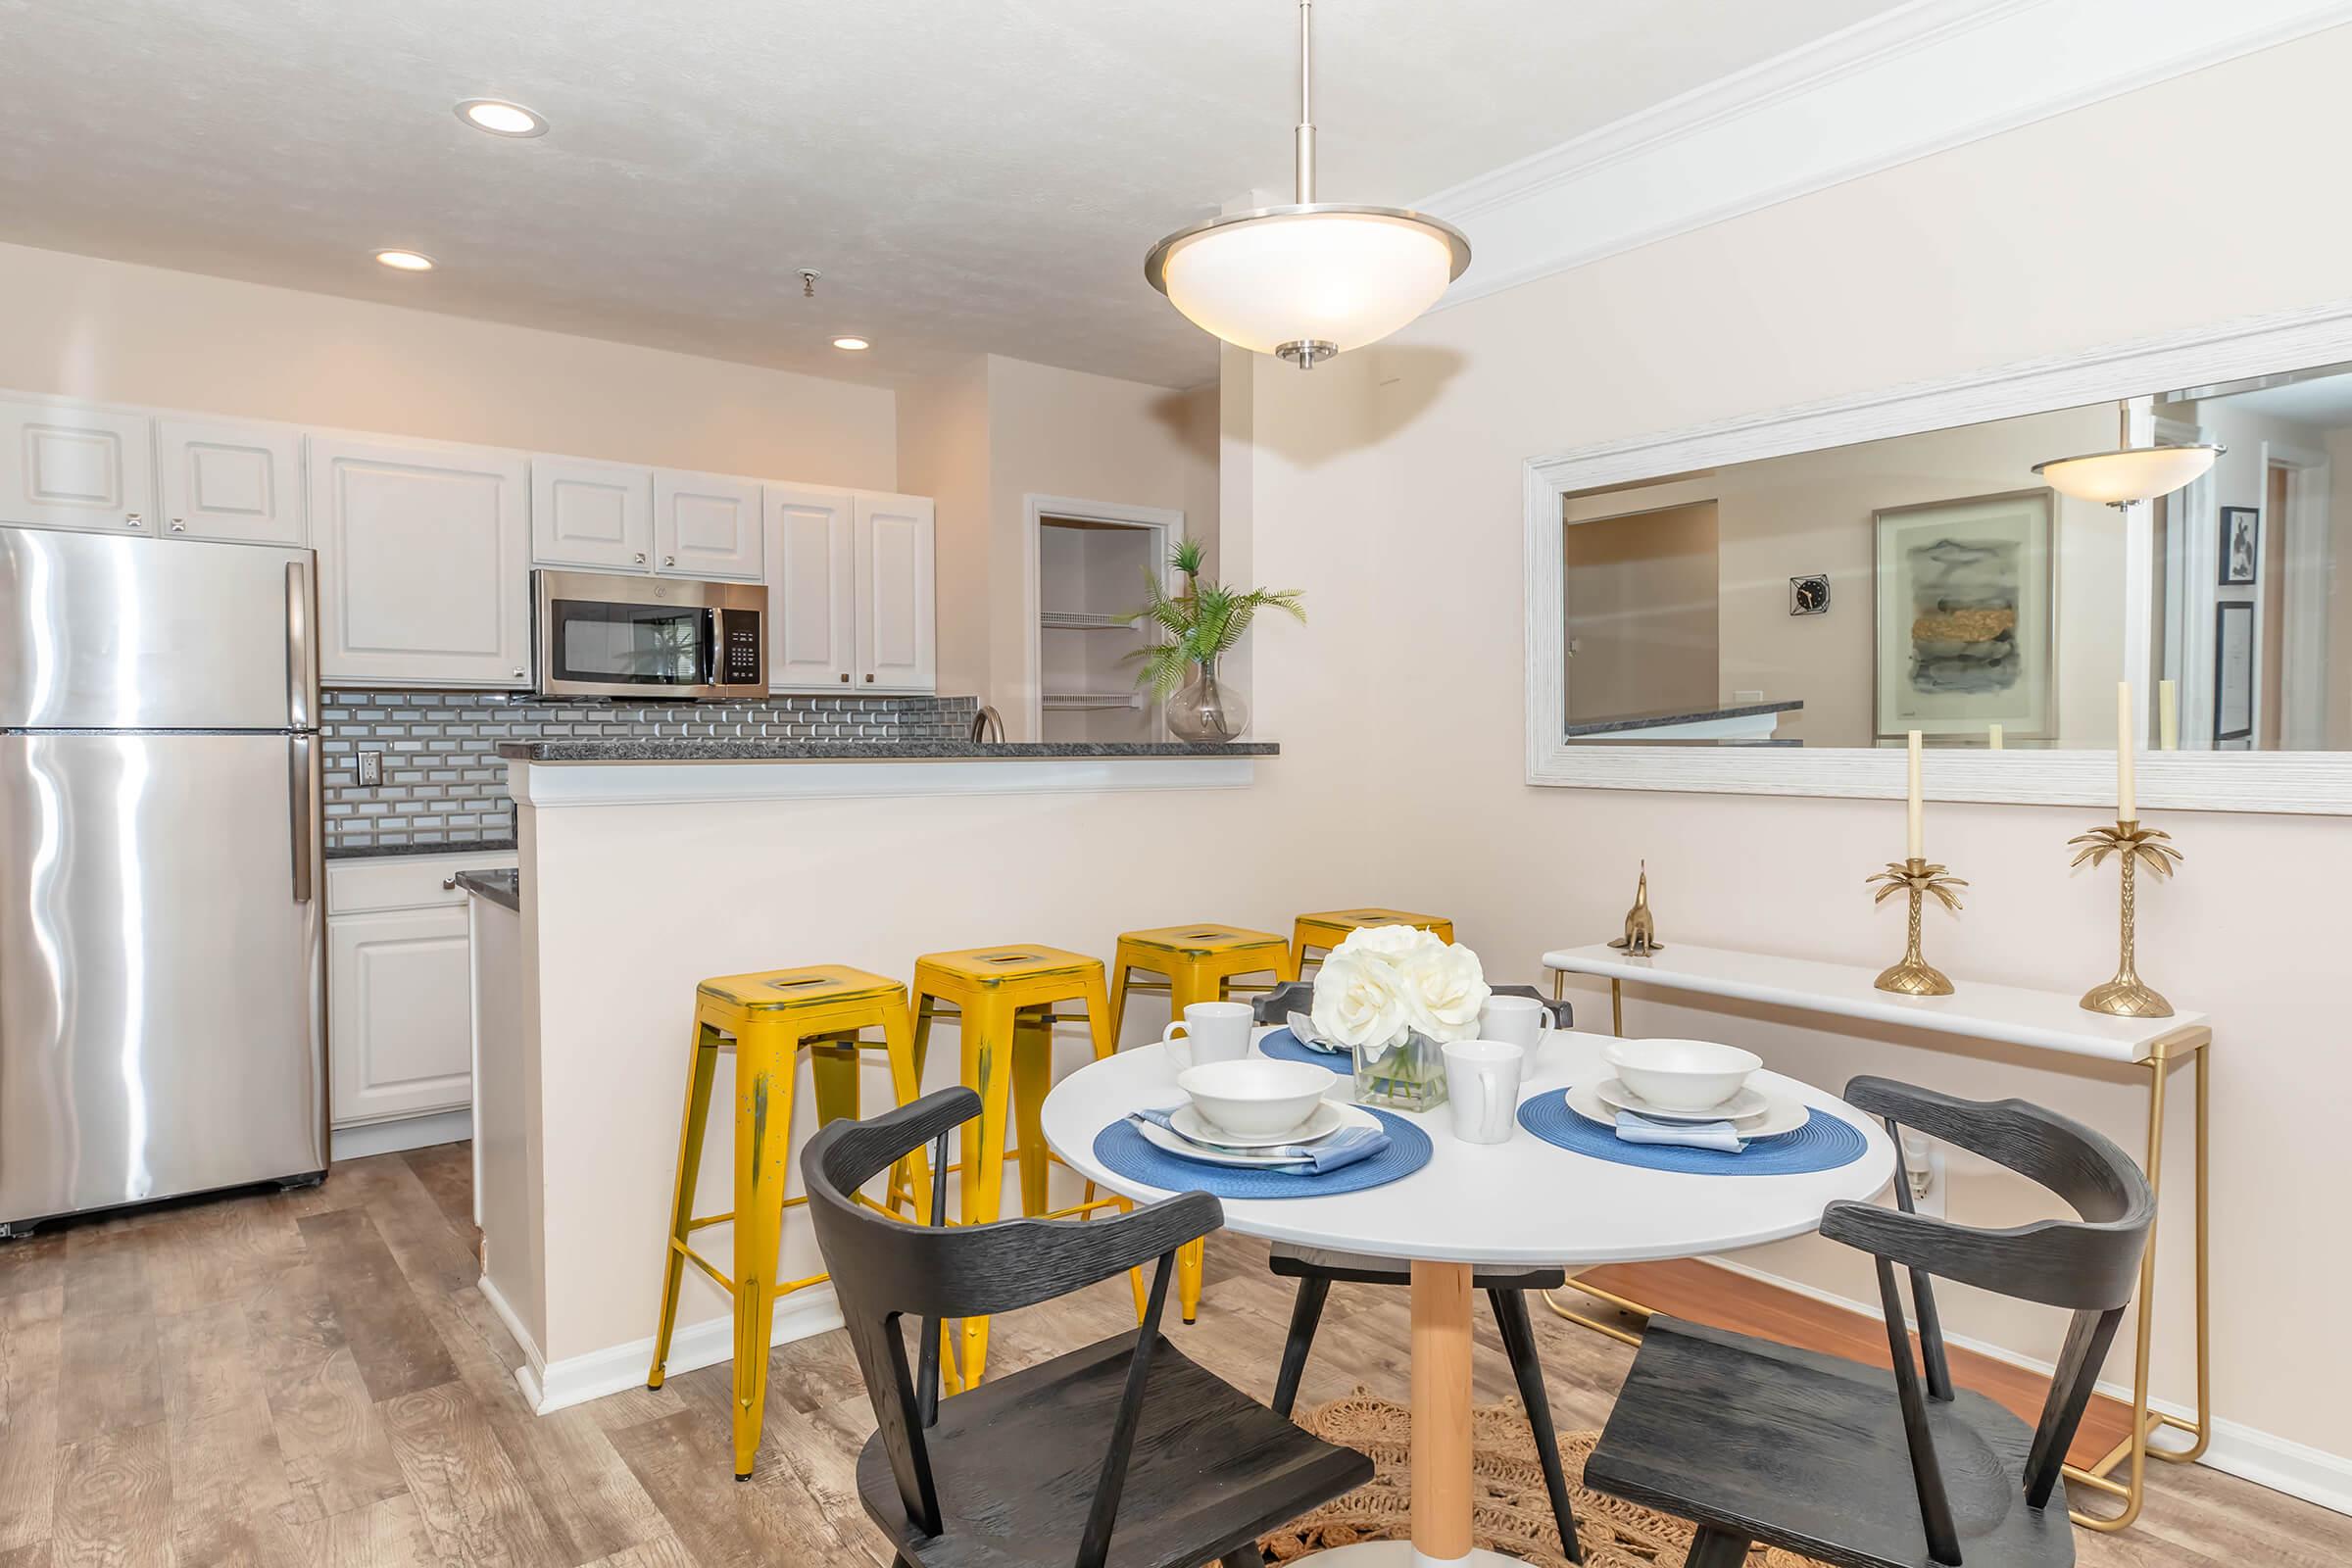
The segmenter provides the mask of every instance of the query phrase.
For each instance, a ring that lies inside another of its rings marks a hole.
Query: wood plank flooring
[[[873,1424],[844,1336],[824,1335],[777,1350],[758,1474],[737,1486],[729,1464],[726,1367],[712,1367],[539,1419],[526,1411],[510,1374],[520,1357],[475,1289],[466,1145],[346,1163],[318,1190],[203,1201],[48,1231],[0,1248],[0,1568],[400,1568],[426,1563],[510,1568],[720,1568],[821,1563],[887,1568],[891,1557],[855,1499],[854,1459]],[[2082,1564],[2316,1568],[2352,1561],[2352,1521],[2205,1469],[2160,1471],[2141,1526],[2121,1538],[2077,1534]],[[1245,1389],[1267,1390],[1284,1337],[1292,1292],[1265,1271],[1262,1246],[1227,1236],[1210,1247],[1208,1294],[1199,1326],[1170,1328],[1190,1354]],[[1409,1386],[1405,1292],[1335,1287],[1301,1395],[1309,1404],[1366,1386],[1401,1399]],[[990,1365],[1003,1371],[1132,1327],[1124,1281],[998,1320]],[[1631,1352],[1539,1311],[1537,1317],[1556,1416],[1564,1429],[1601,1424]],[[1483,1401],[1508,1397],[1511,1381],[1490,1319],[1479,1309],[1475,1395]]]

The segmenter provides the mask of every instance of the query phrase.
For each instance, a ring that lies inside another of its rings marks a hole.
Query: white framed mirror
[[[1917,728],[1930,749],[1929,794],[1943,799],[2097,806],[2114,800],[2121,682],[2146,807],[2352,814],[2352,301],[1913,387],[1531,460],[1526,466],[1527,741],[1531,784],[1891,798],[1902,793],[1904,737]],[[2224,447],[2209,472],[2168,497],[2119,508],[2069,498],[2045,484],[2034,466],[2080,453],[2155,443]]]

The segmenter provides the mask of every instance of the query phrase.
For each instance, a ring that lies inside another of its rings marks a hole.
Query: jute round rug
[[[1375,1480],[1266,1538],[1261,1544],[1270,1562],[1286,1563],[1322,1549],[1365,1541],[1409,1538],[1409,1412],[1404,1406],[1361,1391],[1304,1415],[1300,1423],[1327,1441],[1363,1451],[1376,1462]],[[1531,1431],[1517,1400],[1474,1410],[1473,1520],[1475,1544],[1548,1568],[1567,1568]],[[1693,1532],[1690,1524],[1590,1490],[1582,1484],[1584,1462],[1599,1434],[1586,1431],[1558,1436],[1587,1568],[1682,1568]],[[1819,1568],[1813,1559],[1760,1546],[1748,1559],[1750,1568]]]

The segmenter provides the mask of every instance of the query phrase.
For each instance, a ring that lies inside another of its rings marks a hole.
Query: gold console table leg
[[[2144,1505],[2146,1461],[2151,1457],[2170,1463],[2193,1463],[2205,1452],[2211,1439],[2209,1286],[2209,1082],[2210,1029],[2199,1027],[2158,1040],[2146,1064],[2150,1071],[2149,1111],[2145,1172],[2160,1201],[2168,1069],[2183,1055],[2194,1054],[2193,1290],[2192,1302],[2196,1387],[2194,1420],[2186,1421],[2148,1409],[2158,1232],[2152,1224],[2142,1260],[2136,1317],[2132,1429],[2126,1439],[2090,1468],[2065,1467],[2068,1482],[2118,1498],[2123,1506],[2111,1516],[2072,1509],[2070,1515],[2076,1524],[2098,1532],[2118,1532],[2134,1523]],[[2169,1426],[2192,1439],[2186,1447],[2171,1448],[2150,1444],[2153,1434]],[[2129,1478],[2119,1483],[2112,1474],[2121,1465]]]

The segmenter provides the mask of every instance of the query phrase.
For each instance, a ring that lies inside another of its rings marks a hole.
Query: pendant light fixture
[[[2035,466],[2031,470],[2067,497],[2122,508],[2167,495],[2191,483],[2209,471],[2225,448],[2214,443],[2132,447],[2049,461]]]
[[[1404,209],[1318,202],[1315,181],[1315,132],[1311,113],[1311,0],[1300,0],[1299,123],[1296,127],[1296,202],[1229,215],[1175,231],[1154,245],[1145,261],[1146,277],[1188,318],[1224,341],[1257,353],[1271,353],[1305,369],[1335,354],[1379,340],[1400,328],[1432,307],[1470,261],[1469,242],[1457,229],[1433,218]]]

